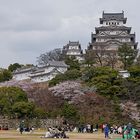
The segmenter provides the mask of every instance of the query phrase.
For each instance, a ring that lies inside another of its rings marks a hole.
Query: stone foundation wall
[[[31,119],[29,120],[23,120],[24,122],[24,126],[27,127],[27,126],[31,127],[44,129],[48,127],[58,126],[62,125],[62,120],[58,119]],[[16,129],[18,128],[20,123],[22,120],[12,119],[0,119],[0,128],[2,129],[7,128],[12,129]]]

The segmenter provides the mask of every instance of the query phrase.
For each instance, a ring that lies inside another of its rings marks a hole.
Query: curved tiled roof
[[[94,30],[99,31],[103,30],[101,31],[112,30],[118,30],[116,31],[121,30],[126,30],[130,32],[131,31],[131,27],[121,26],[103,26],[99,27],[94,28],[96,29]]]
[[[48,61],[46,65],[39,67],[40,69],[46,67],[50,66],[57,67],[68,67],[67,63],[66,65],[64,61]]]
[[[124,12],[120,13],[104,13],[103,11],[102,18],[100,18],[100,24],[102,24],[104,20],[105,21],[115,20],[118,21],[123,21],[124,25],[126,22],[127,18],[124,18]]]
[[[125,43],[123,42],[121,42],[117,40],[109,40],[105,42],[97,42],[91,43],[88,45],[97,46],[108,46],[108,44],[115,43],[119,45],[121,45]],[[126,43],[131,46],[132,45],[138,45],[135,43],[131,42],[124,42]]]

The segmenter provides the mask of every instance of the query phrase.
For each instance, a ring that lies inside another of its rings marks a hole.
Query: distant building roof
[[[67,63],[66,65],[64,61],[47,61],[49,62],[45,65],[38,68],[41,68],[50,66],[57,67],[68,67]]]
[[[57,67],[65,67],[63,68],[67,67],[66,68],[68,67],[67,63],[66,65],[64,61],[47,61],[49,62],[45,65],[40,67],[35,66],[37,67],[33,66],[29,67],[24,67],[20,68],[13,72],[14,76],[15,74],[28,73],[35,74],[39,73],[44,72],[44,68],[43,70],[42,68],[50,67],[48,66]]]
[[[16,74],[28,72],[36,70],[37,67],[33,66],[27,66],[29,67],[23,66],[25,67],[18,68],[15,72],[14,70],[13,74]]]
[[[64,61],[48,61],[48,65],[50,66],[63,67],[68,67],[67,63],[66,65]]]
[[[79,41],[69,41],[69,45],[72,46],[76,46],[80,45]]]
[[[100,18],[100,24],[103,24],[103,21],[107,21],[114,20],[119,21],[123,21],[124,25],[126,22],[127,18],[124,18],[124,13],[122,10],[122,13],[104,13],[103,11],[102,18]]]
[[[69,43],[67,45],[63,46],[63,54],[69,55],[67,54],[68,52],[73,52],[76,53],[76,54],[72,54],[76,56],[77,55],[77,53],[80,53],[81,56],[83,54],[83,50],[82,51],[81,44],[79,43],[79,41],[69,41]],[[70,46],[72,46],[72,48]],[[78,55],[79,55],[79,54]]]
[[[35,74],[44,72],[46,70],[42,69],[38,69],[40,68],[36,69],[36,71],[31,72],[31,74]]]

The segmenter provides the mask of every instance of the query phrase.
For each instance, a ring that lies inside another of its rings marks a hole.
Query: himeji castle
[[[131,27],[129,27],[125,26],[126,22],[127,22],[127,18],[124,17],[124,13],[123,11],[120,13],[107,13],[103,12],[102,14],[102,18],[99,19],[100,23],[101,26],[95,28],[95,33],[92,33],[91,36],[91,41],[88,46],[88,50],[99,50],[103,48],[105,48],[107,50],[117,50],[118,47],[124,45],[122,44],[126,43],[134,49],[137,49],[137,44],[138,44],[135,39],[135,33],[131,33]]]

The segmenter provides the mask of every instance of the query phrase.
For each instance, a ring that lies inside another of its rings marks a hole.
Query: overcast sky
[[[0,0],[0,67],[7,68],[11,64],[15,63],[26,64],[36,64],[37,57],[41,54],[46,52],[55,48],[61,48],[69,42],[67,41],[79,41],[84,49],[86,48],[91,39],[91,32],[94,32],[95,27],[99,26],[99,19],[102,15],[103,10],[106,12],[122,12],[123,9],[125,13],[125,17],[127,17],[127,26],[132,26],[132,33],[136,31],[136,40],[140,43],[140,0]]]

